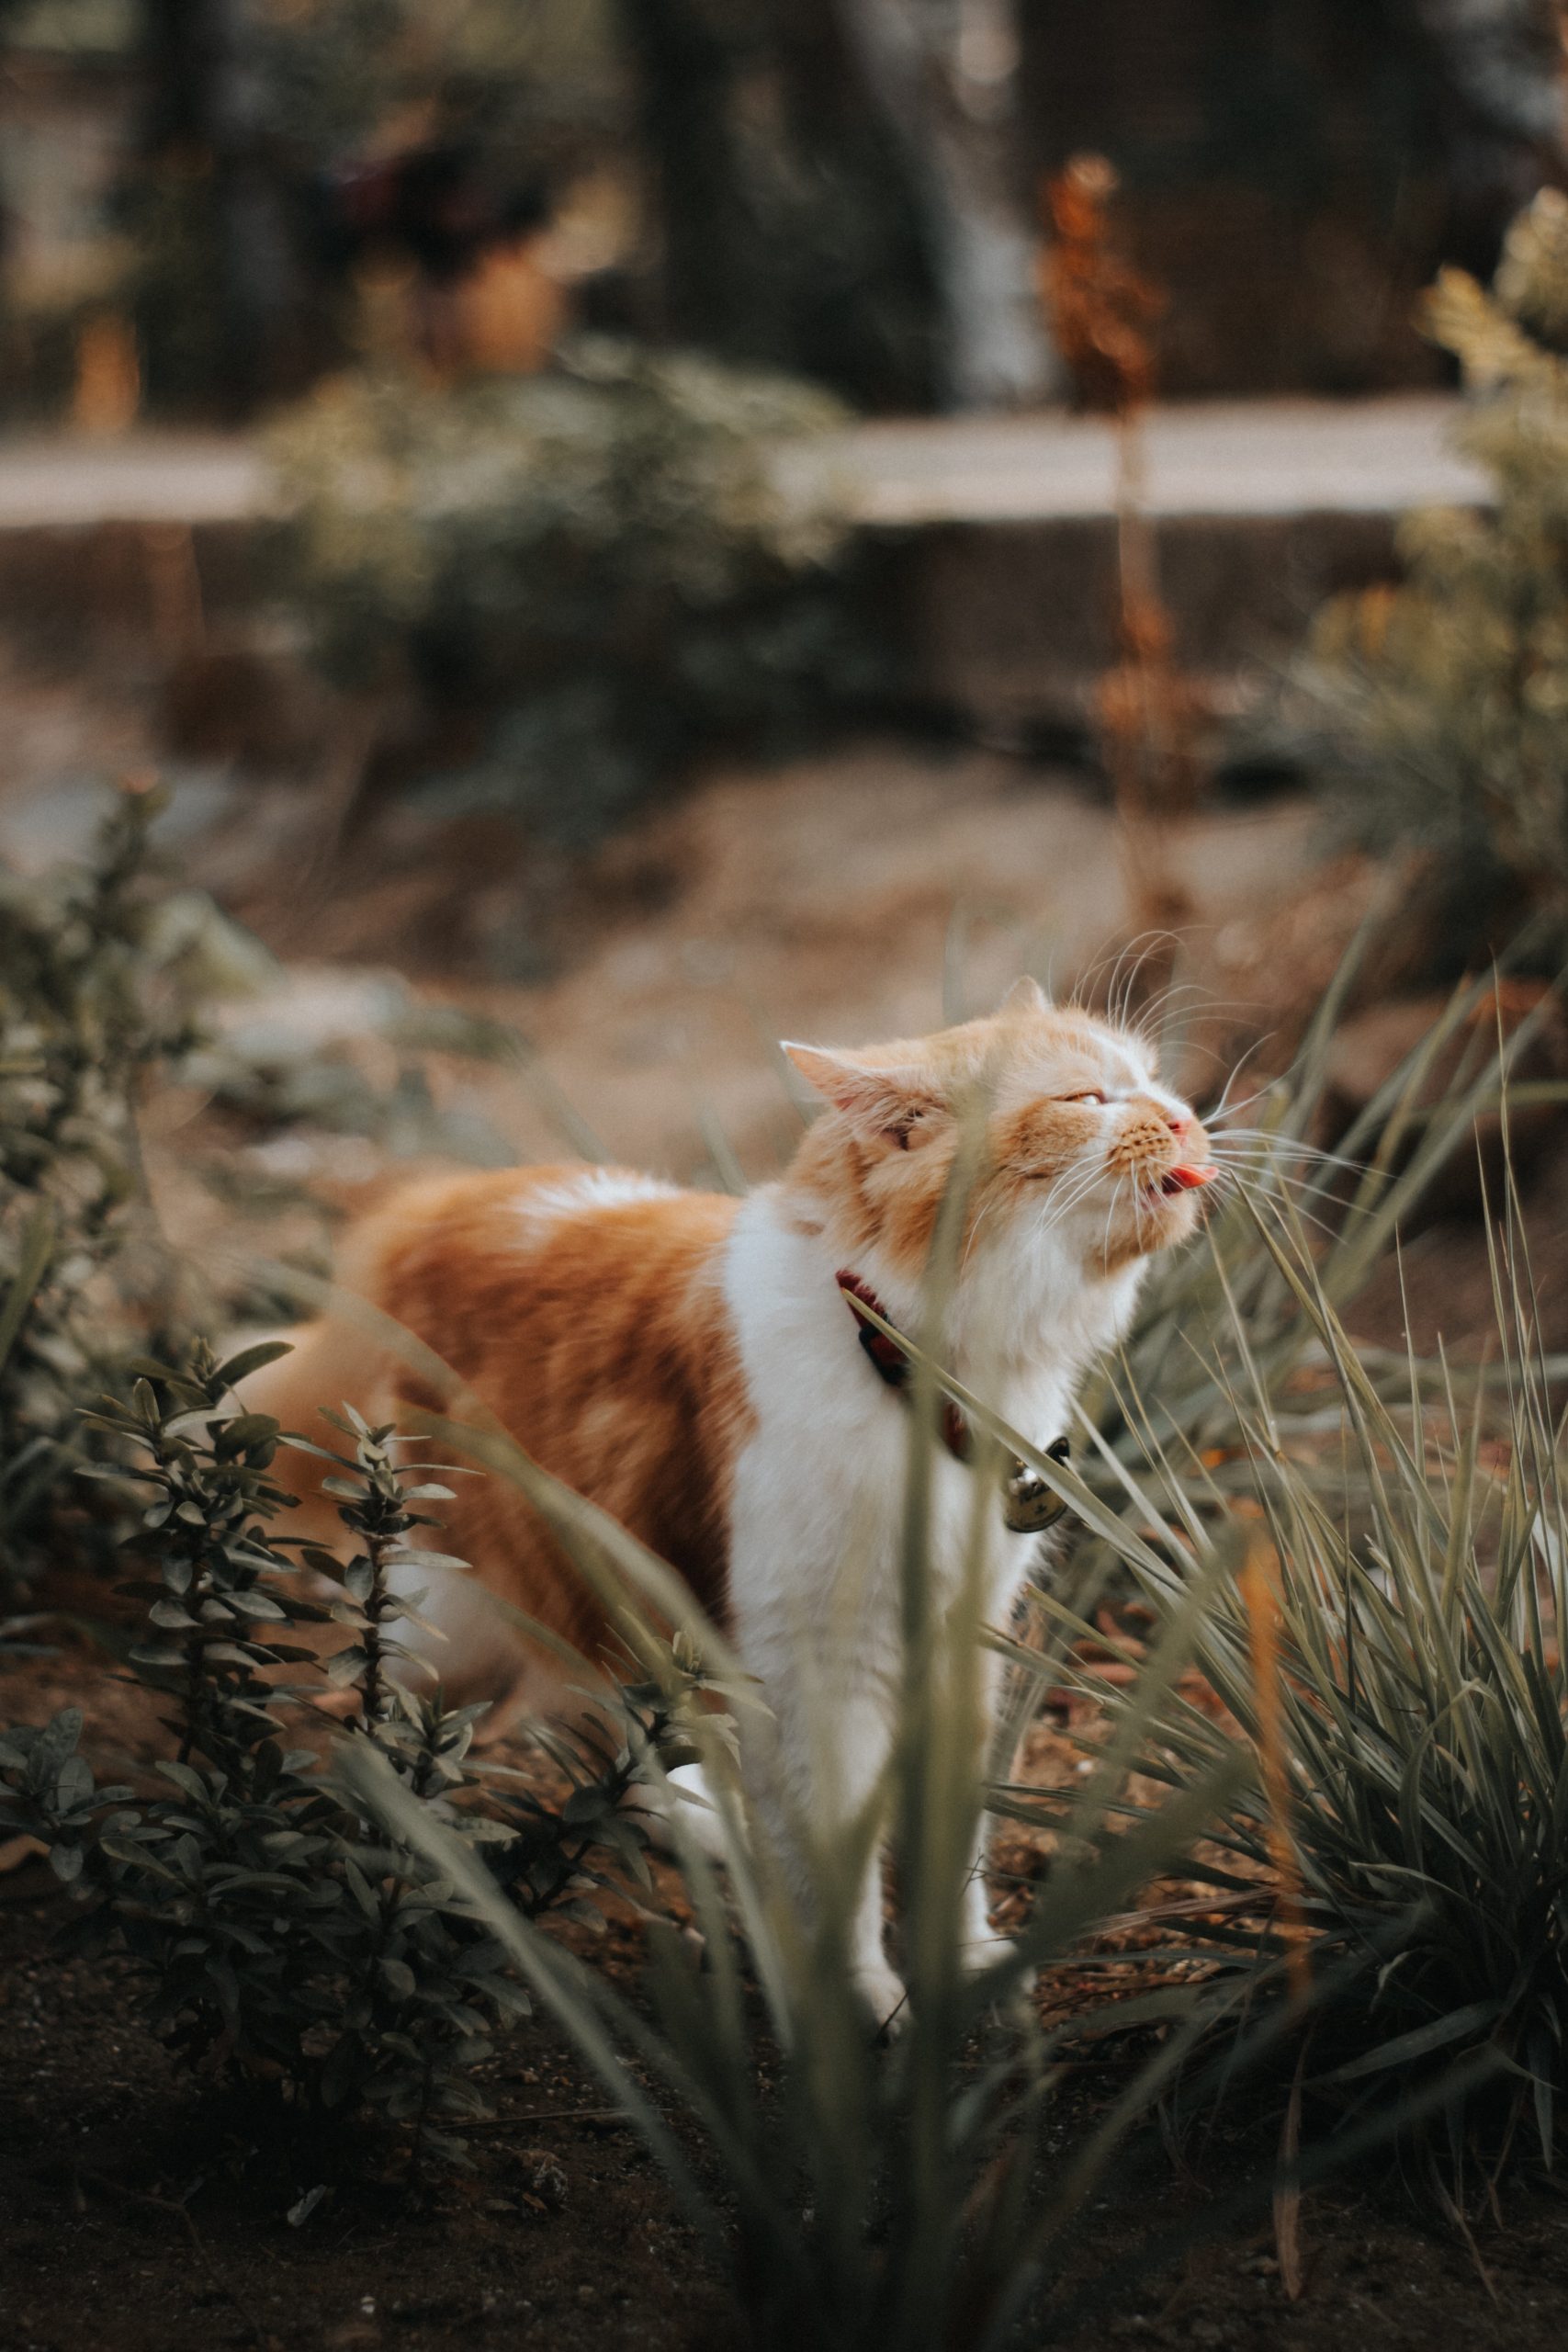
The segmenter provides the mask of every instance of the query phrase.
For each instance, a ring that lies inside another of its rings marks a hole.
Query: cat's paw
[[[901,1978],[885,1961],[855,1966],[851,1979],[861,1999],[870,2012],[879,2036],[887,2040],[902,2030],[909,2018],[908,1996]]]
[[[991,1930],[988,1927],[962,1941],[959,1948],[961,1966],[964,1974],[970,1976],[977,1975],[998,1962],[1006,1959],[1016,1949],[1013,1938]]]
[[[988,1930],[967,1939],[960,1946],[960,1963],[965,1976],[971,1979],[979,1977],[994,1966],[1010,1959],[1017,1950],[1015,1939]],[[1009,1984],[998,1996],[1004,2007],[1010,2008],[1016,2003],[1027,2001],[1034,1984],[1037,1972],[1029,1968]]]

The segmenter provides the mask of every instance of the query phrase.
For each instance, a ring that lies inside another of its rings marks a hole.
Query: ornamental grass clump
[[[1211,1983],[1168,1983],[1095,2014],[1086,2030],[1151,2028],[1107,2106],[1086,2120],[1067,2045],[1087,2021],[1044,2030],[1026,1993],[1035,1972],[1076,1968],[1085,1938],[1182,1857],[1228,1799],[1245,1756],[1220,1756],[1156,1817],[1122,1834],[1115,1809],[1126,1769],[1154,1723],[1208,1598],[1200,1579],[1130,1699],[1126,1732],[1077,1793],[1054,1866],[1015,1944],[964,1954],[964,1899],[983,1804],[981,1690],[987,1641],[981,1601],[995,1507],[991,1480],[977,1475],[969,1556],[959,1588],[936,1578],[929,1521],[938,1385],[914,1345],[910,1463],[900,1567],[904,1639],[891,1761],[846,1833],[805,1816],[792,1823],[790,1859],[777,1850],[723,1723],[689,1718],[689,1754],[705,1774],[701,1803],[654,1762],[651,1770],[698,1933],[652,1922],[646,1997],[635,2001],[536,1928],[444,1825],[424,1816],[374,1749],[361,1743],[344,1765],[367,1810],[454,1883],[646,2141],[729,2285],[746,2340],[761,2346],[823,2346],[840,2352],[990,2352],[1067,2324],[1077,2218],[1190,2049],[1241,2001],[1247,1969],[1217,1948]],[[656,1654],[651,1621],[667,1621],[730,1697],[745,1757],[757,1703],[728,1644],[671,1570],[608,1514],[548,1476],[448,1380],[449,1413],[431,1434],[513,1483],[541,1517],[631,1648]],[[865,1862],[891,1831],[906,2004],[879,2044],[849,1961]],[[1054,1458],[1010,1431],[1003,1442],[1046,1476],[1064,1477],[1109,1527],[1117,1523]],[[856,1535],[846,1528],[845,1607],[852,1612]],[[808,1640],[851,1639],[847,1623],[802,1629]]]
[[[593,1887],[646,1874],[643,1823],[618,1803],[671,1724],[686,1687],[677,1668],[654,1705],[637,1691],[600,1697],[597,1720],[557,1736],[553,1751],[574,1768],[565,1804],[510,1789],[504,1768],[475,1761],[471,1743],[481,1706],[453,1710],[406,1687],[413,1661],[397,1629],[418,1615],[409,1585],[429,1565],[455,1566],[419,1540],[447,1487],[395,1458],[399,1439],[346,1409],[333,1419],[332,1488],[353,1548],[347,1560],[304,1546],[319,1600],[273,1523],[291,1501],[277,1475],[280,1432],[274,1419],[236,1408],[233,1386],[280,1350],[272,1344],[220,1363],[199,1345],[182,1368],[143,1363],[129,1406],[106,1403],[101,1419],[138,1460],[134,1476],[150,1494],[133,1549],[147,1573],[126,1589],[146,1606],[130,1666],[161,1704],[173,1751],[155,1766],[161,1789],[98,1788],[79,1748],[81,1711],[0,1736],[0,1829],[36,1836],[83,1906],[71,1933],[79,1948],[124,1951],[134,1964],[150,2023],[191,2066],[277,2097],[297,2126],[319,2132],[375,2115],[407,2144],[411,2162],[463,2160],[463,2128],[488,2111],[471,2077],[494,2032],[530,2007],[501,1946],[416,1847],[381,1832],[353,1797],[334,1755],[297,1744],[305,1710],[335,1691],[349,1709],[345,1747],[372,1749],[422,1818],[436,1822],[529,1918],[581,1901]],[[324,1657],[299,1631],[326,1624],[350,1637]]]
[[[1547,1116],[1568,1100],[1568,1082],[1516,1074],[1561,1001],[1549,992],[1505,1036],[1497,1026],[1495,975],[1485,974],[1458,985],[1434,1022],[1325,1151],[1314,1139],[1328,1114],[1334,1036],[1369,942],[1365,932],[1323,999],[1292,1068],[1243,1102],[1223,1102],[1203,1115],[1221,1175],[1205,1218],[1206,1247],[1173,1254],[1151,1272],[1122,1350],[1085,1386],[1085,1409],[1124,1465],[1146,1461],[1151,1433],[1165,1450],[1167,1471],[1205,1509],[1217,1492],[1249,1492],[1252,1474],[1237,1418],[1239,1398],[1261,1393],[1284,1436],[1309,1438],[1338,1419],[1336,1359],[1288,1270],[1259,1238],[1258,1207],[1280,1207],[1312,1242],[1314,1289],[1337,1316],[1352,1315],[1359,1294],[1450,1168],[1474,1157],[1482,1126],[1500,1131],[1505,1108]],[[1468,1392],[1476,1373],[1362,1344],[1355,1351],[1359,1373],[1386,1399],[1408,1398],[1411,1384],[1440,1400],[1450,1382]],[[1114,1500],[1120,1487],[1089,1454],[1082,1465],[1099,1492]],[[1324,1477],[1359,1480],[1354,1461],[1325,1468]],[[1188,1478],[1188,1464],[1201,1455],[1201,1476]]]
[[[1512,1203],[1494,1253],[1497,1380],[1487,1386],[1450,1378],[1435,1396],[1412,1363],[1403,1405],[1371,1376],[1345,1329],[1302,1228],[1280,1208],[1253,1207],[1254,1237],[1315,1334],[1332,1375],[1329,1404],[1308,1440],[1278,1415],[1262,1374],[1245,1368],[1233,1404],[1245,1442],[1245,1475],[1208,1480],[1203,1464],[1138,1417],[1151,1468],[1114,1464],[1127,1506],[1169,1537],[1158,1549],[1122,1555],[1156,1614],[1185,1609],[1193,1577],[1206,1579],[1211,1600],[1195,1623],[1194,1664],[1269,1769],[1233,1796],[1213,1838],[1221,1860],[1188,1874],[1211,1878],[1234,1926],[1311,1974],[1306,2085],[1333,2097],[1343,2117],[1426,2101],[1445,2199],[1495,2175],[1511,2152],[1534,2153],[1550,2168],[1562,2152],[1568,2063],[1568,1680],[1561,1638],[1568,1610],[1568,1515],[1555,1366],[1539,1350],[1527,1250]],[[1206,1778],[1232,1736],[1190,1690],[1167,1692],[1143,1769],[1179,1788]],[[1239,1574],[1215,1573],[1227,1552]]]

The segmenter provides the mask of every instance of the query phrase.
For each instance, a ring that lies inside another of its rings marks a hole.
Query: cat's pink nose
[[[1173,1134],[1179,1136],[1184,1133],[1190,1123],[1190,1114],[1184,1111],[1171,1111],[1167,1113],[1167,1125]]]

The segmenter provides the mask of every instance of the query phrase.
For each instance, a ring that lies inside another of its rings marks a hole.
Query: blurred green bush
[[[166,795],[138,781],[112,797],[86,856],[35,873],[0,860],[0,1611],[24,1595],[39,1567],[103,1554],[123,1531],[123,1501],[78,1476],[107,1451],[81,1416],[86,1401],[124,1385],[126,1362],[141,1351],[176,1352],[194,1328],[287,1313],[259,1268],[218,1273],[198,1261],[189,1236],[164,1233],[149,1187],[139,1124],[145,1097],[162,1088],[186,1087],[220,1125],[204,1148],[187,1132],[183,1155],[202,1183],[242,1214],[302,1198],[299,1178],[269,1171],[265,1141],[291,1137],[307,1151],[329,1135],[358,1136],[395,1158],[433,1150],[486,1164],[504,1163],[509,1148],[464,1098],[437,1102],[424,1066],[430,1055],[508,1063],[537,1088],[526,1042],[502,1023],[413,1002],[388,978],[288,989],[268,954],[201,892],[184,888],[158,853],[156,830]],[[352,1052],[351,1038],[377,1041],[384,1071],[373,1079]]]
[[[1431,859],[1447,944],[1456,962],[1515,932],[1525,910],[1540,910],[1558,934],[1568,932],[1568,196],[1548,188],[1513,223],[1490,291],[1460,269],[1445,269],[1426,302],[1427,331],[1459,358],[1472,400],[1459,445],[1491,475],[1495,497],[1486,508],[1416,512],[1402,528],[1404,583],[1334,600],[1318,617],[1300,681],[1314,759],[1336,791],[1348,831],[1369,848],[1414,847]]]
[[[171,1069],[196,1040],[197,1000],[212,991],[227,931],[214,908],[156,884],[149,834],[164,800],[155,790],[121,792],[104,819],[91,863],[36,876],[0,866],[0,1593],[15,1594],[60,1514],[80,1500],[70,1474],[85,1459],[78,1411],[87,1394],[107,1384],[130,1347],[160,1340],[177,1311],[171,1266],[147,1216],[135,1106],[148,1076]]]
[[[597,338],[579,341],[554,372],[437,389],[397,372],[351,374],[321,387],[274,427],[270,447],[288,511],[280,554],[282,588],[307,618],[316,658],[334,682],[357,692],[414,687],[458,746],[433,780],[446,811],[504,808],[539,838],[570,846],[592,840],[707,744],[785,740],[808,714],[852,703],[874,691],[882,665],[851,608],[852,531],[821,469],[817,488],[781,482],[777,451],[840,425],[844,413],[831,397],[799,382]]]

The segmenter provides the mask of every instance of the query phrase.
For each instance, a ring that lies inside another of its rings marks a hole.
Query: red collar
[[[834,1278],[855,1319],[859,1343],[878,1375],[887,1386],[901,1393],[908,1388],[913,1367],[907,1342],[868,1320],[862,1309],[868,1308],[886,1324],[892,1321],[873,1288],[851,1269],[840,1268]],[[1009,1455],[1003,1480],[1003,1513],[1005,1524],[1015,1532],[1042,1533],[1059,1519],[1066,1506],[1029,1464]],[[967,1418],[953,1399],[943,1397],[941,1428],[944,1447],[957,1462],[968,1464],[975,1452],[975,1435]],[[1054,1460],[1066,1463],[1069,1457],[1068,1441],[1061,1436],[1045,1450]]]
[[[892,1319],[872,1287],[851,1270],[840,1269],[834,1277],[854,1317],[861,1347],[885,1384],[897,1391],[908,1388],[913,1368],[908,1350],[900,1341],[865,1318],[859,1310],[863,1305],[888,1323]],[[969,1462],[974,1453],[974,1432],[960,1408],[950,1398],[943,1398],[942,1419],[942,1436],[949,1453],[961,1462]]]

